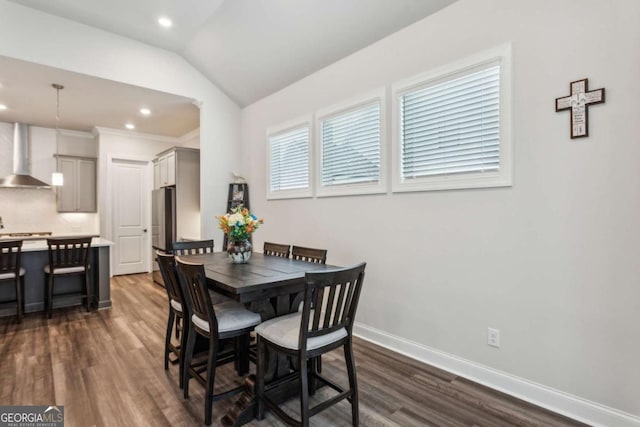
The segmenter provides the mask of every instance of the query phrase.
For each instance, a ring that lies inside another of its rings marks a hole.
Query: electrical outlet
[[[500,330],[492,328],[488,328],[488,345],[496,348],[500,348],[501,343],[500,340]]]

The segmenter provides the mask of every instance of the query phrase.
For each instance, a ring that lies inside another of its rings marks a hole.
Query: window
[[[477,56],[474,64],[456,67],[429,77],[415,80],[406,86],[400,85],[394,90],[396,102],[394,116],[397,122],[394,131],[394,191],[403,191],[502,186],[511,185],[510,150],[508,74],[509,66],[508,51],[497,55],[495,50],[479,61]]]
[[[283,130],[278,129],[268,132],[268,174],[267,178],[268,184],[268,199],[300,197],[311,197],[310,174],[310,126],[309,121]]]
[[[384,93],[381,89],[374,94],[318,113],[318,126],[320,155],[319,159],[317,191],[318,196],[324,196],[373,193],[385,191],[383,180],[383,151],[381,142],[383,133],[383,107]]]

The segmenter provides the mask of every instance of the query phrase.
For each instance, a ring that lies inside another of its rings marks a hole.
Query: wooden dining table
[[[260,313],[263,321],[278,316],[284,315],[296,311],[303,300],[305,272],[314,271],[327,271],[340,267],[254,253],[247,264],[232,264],[226,252],[214,252],[214,253],[194,255],[183,257],[186,261],[204,264],[205,273],[209,288],[247,305],[252,310]],[[255,418],[255,396],[254,391],[255,375],[249,375],[245,381],[245,390],[219,422],[226,426],[239,426],[247,423]],[[270,357],[266,372],[266,381],[274,380],[288,373],[291,368],[291,361],[282,355]]]

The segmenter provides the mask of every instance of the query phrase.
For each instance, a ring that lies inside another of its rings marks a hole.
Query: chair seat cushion
[[[255,332],[271,342],[282,347],[294,350],[299,350],[299,337],[302,313],[297,312],[291,314],[274,318],[262,323],[255,328]],[[313,350],[343,339],[348,335],[344,327],[328,334],[316,337],[309,338],[307,341],[307,350]],[[313,318],[313,309],[311,312],[311,318]]]
[[[9,272],[7,273],[0,273],[0,280],[13,279],[15,278],[15,273],[13,272]],[[25,269],[21,267],[19,273],[20,276],[24,276],[26,272],[26,270]]]
[[[84,267],[82,266],[78,266],[76,267],[75,267],[54,268],[54,273],[52,274],[64,274],[77,273],[84,272]],[[44,272],[48,274],[50,274],[50,266],[45,264],[44,268]]]
[[[243,305],[232,300],[227,302],[221,303],[214,306],[215,311],[218,324],[218,331],[219,333],[245,329],[260,324],[261,318],[259,314],[246,309]],[[194,324],[205,331],[209,332],[209,324],[208,320],[203,319],[194,314],[192,320]]]
[[[173,299],[171,299],[170,304],[173,309],[181,313],[182,313],[182,304],[179,302]]]

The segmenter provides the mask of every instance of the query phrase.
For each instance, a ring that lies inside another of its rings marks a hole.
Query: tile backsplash
[[[57,209],[55,189],[0,188],[0,215],[4,228],[0,229],[0,233],[25,232],[37,232],[50,231],[57,234],[99,234],[99,219],[97,213],[58,213]],[[37,178],[49,182],[54,166],[53,156],[55,147],[55,130],[30,127],[31,174]],[[13,143],[13,124],[7,123],[0,123],[0,178],[12,173]]]
[[[98,215],[94,213],[58,213],[56,207],[56,198],[54,190],[48,189],[40,189],[0,188],[0,214],[4,228],[0,230],[0,233],[25,232],[37,232],[50,231],[56,234],[74,234],[78,233],[97,234],[99,229]]]

